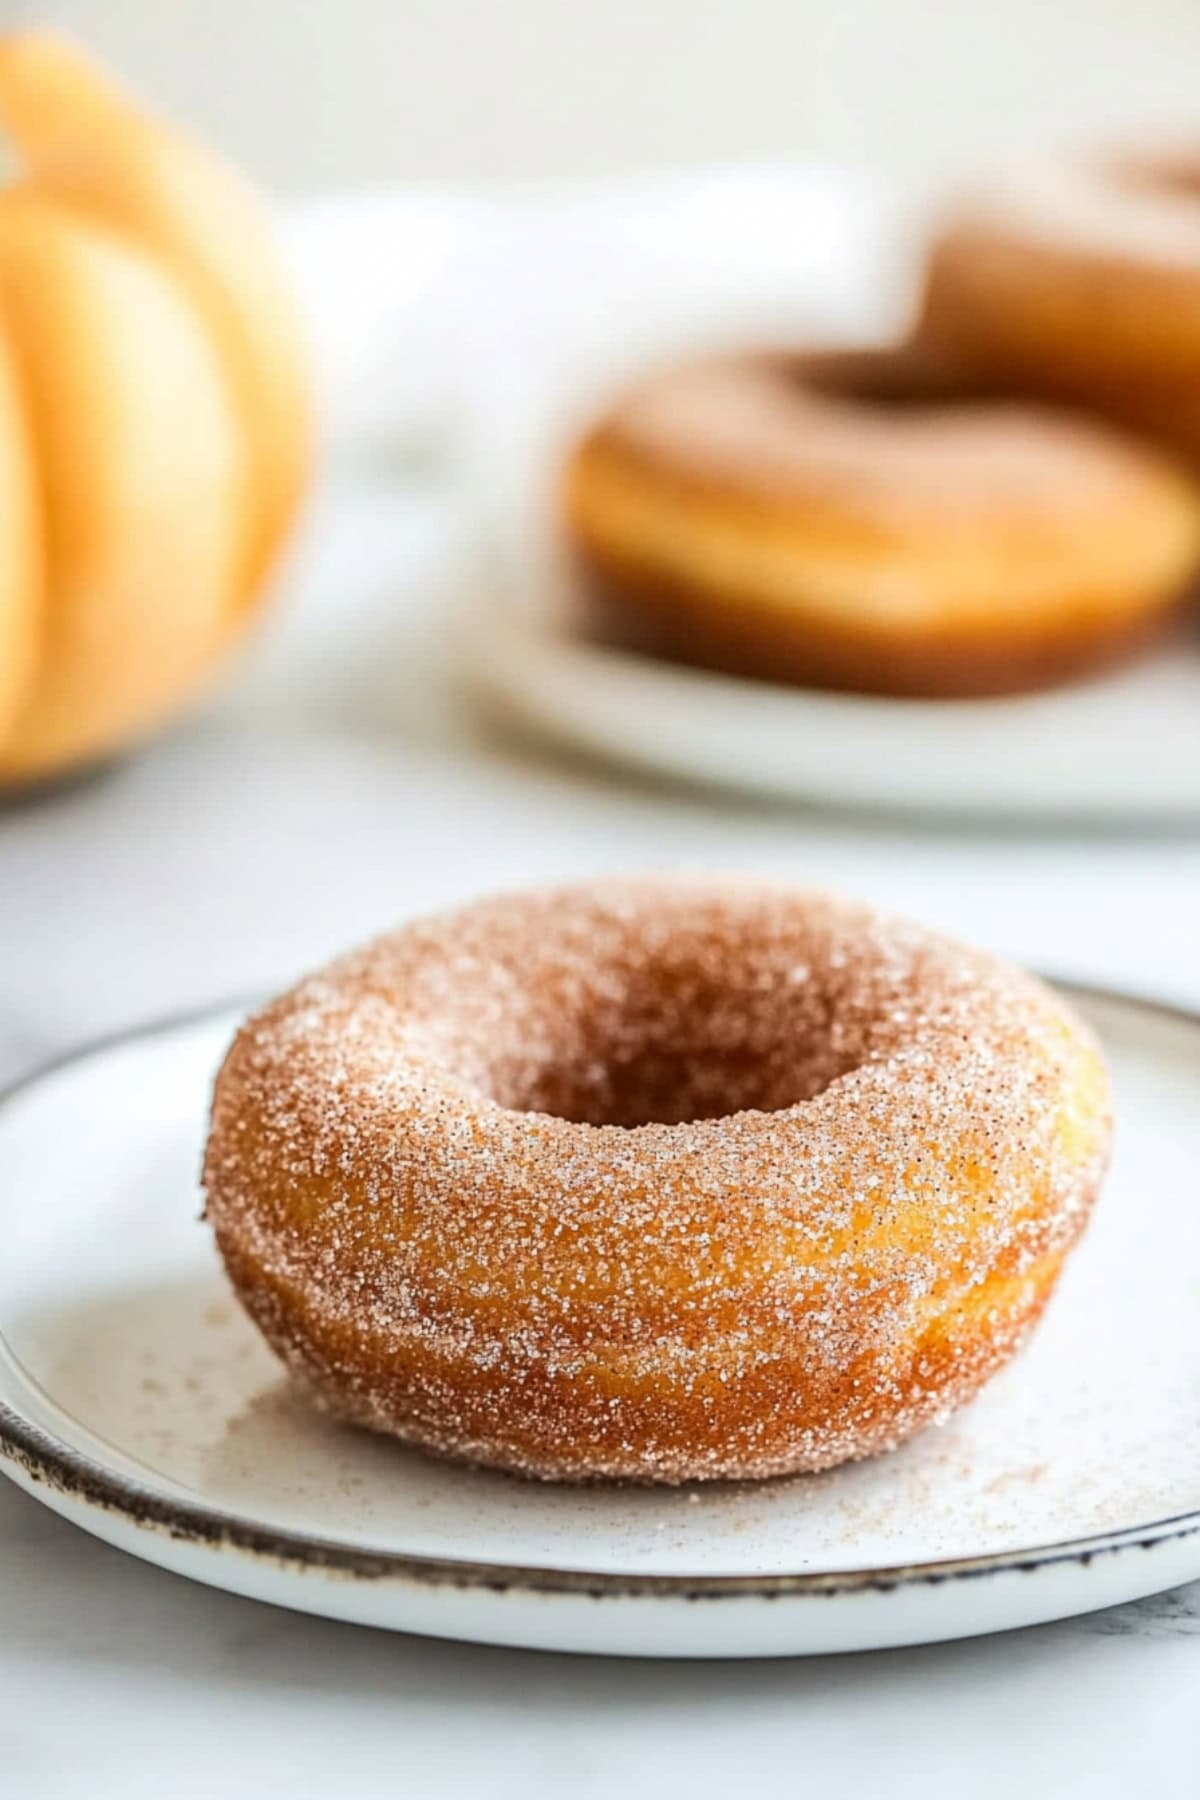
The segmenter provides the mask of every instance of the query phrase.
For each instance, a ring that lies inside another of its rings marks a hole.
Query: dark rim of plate
[[[605,1598],[762,1599],[893,1591],[1003,1574],[1030,1573],[1049,1565],[1090,1562],[1131,1549],[1147,1550],[1200,1532],[1200,1508],[1119,1530],[1018,1550],[881,1568],[761,1575],[646,1574],[535,1567],[412,1555],[385,1549],[358,1548],[260,1524],[193,1499],[171,1497],[113,1471],[46,1430],[0,1398],[0,1456],[34,1486],[45,1486],[67,1499],[121,1516],[134,1526],[199,1546],[242,1553],[294,1570],[368,1581],[392,1580],[421,1586]],[[195,1029],[255,1004],[235,999],[191,1009],[108,1033],[50,1058],[0,1092],[0,1107],[7,1106],[61,1071],[130,1044]],[[1116,1005],[1200,1029],[1200,1011],[1114,989],[1047,977],[1059,989],[1081,1001]]]

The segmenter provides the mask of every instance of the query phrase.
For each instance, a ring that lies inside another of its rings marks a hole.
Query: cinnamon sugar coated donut
[[[930,253],[919,330],[925,342],[949,352],[971,369],[1036,395],[1081,404],[1181,451],[1194,466],[1200,462],[1200,140],[1156,149],[1134,150],[1005,171],[967,196],[947,215]]]
[[[1106,1163],[1110,1130],[1107,1073],[1091,1035],[1047,987],[997,960],[855,902],[805,890],[698,881],[633,881],[503,897],[410,925],[312,975],[243,1025],[217,1079],[204,1175],[208,1215],[236,1293],[285,1364],[339,1415],[444,1455],[549,1479],[608,1477],[665,1482],[815,1470],[887,1449],[963,1403],[1012,1355],[1040,1313],[1086,1220]]]
[[[1173,462],[1106,423],[1007,396],[949,359],[910,346],[842,353],[753,355],[710,359],[650,375],[624,394],[584,433],[564,462],[561,509],[567,542],[600,634],[685,663],[775,681],[863,692],[937,698],[1001,694],[1046,686],[1119,660],[1137,648],[1176,611],[1200,562],[1200,494]]]

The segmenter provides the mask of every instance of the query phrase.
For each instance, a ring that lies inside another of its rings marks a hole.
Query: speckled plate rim
[[[0,1470],[29,1491],[43,1486],[72,1503],[119,1516],[130,1526],[176,1540],[246,1554],[262,1562],[304,1573],[373,1582],[396,1581],[419,1586],[602,1599],[653,1598],[684,1600],[774,1599],[896,1592],[1073,1564],[1086,1568],[1095,1561],[1200,1535],[1200,1508],[1108,1532],[976,1556],[862,1569],[736,1576],[638,1574],[428,1557],[391,1550],[354,1547],[300,1532],[268,1528],[234,1512],[188,1498],[173,1498],[111,1469],[30,1418],[0,1395]],[[44,1061],[0,1091],[0,1113],[55,1075],[129,1045],[188,1032],[255,1004],[244,996],[182,1011],[96,1037]],[[1200,1011],[1125,990],[1045,976],[1057,989],[1081,1002],[1115,1006],[1200,1030]],[[1153,1580],[1140,1591],[1155,1591]]]

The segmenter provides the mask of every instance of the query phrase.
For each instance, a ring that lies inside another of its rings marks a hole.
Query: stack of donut
[[[677,660],[754,677],[862,692],[946,698],[1001,694],[1046,687],[1122,659],[1163,629],[1189,599],[1200,557],[1200,152],[1194,157],[1122,156],[999,181],[953,211],[932,245],[918,320],[903,344],[830,354],[797,350],[703,360],[653,375],[622,395],[571,449],[563,475],[562,514],[593,614],[606,635]]]

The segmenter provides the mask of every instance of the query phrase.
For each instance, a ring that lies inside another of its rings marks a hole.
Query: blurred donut
[[[964,200],[949,216],[933,247],[927,274],[920,333],[984,375],[1020,385],[1024,390],[1087,405],[1200,460],[1200,143],[1167,154],[1131,153],[1010,173]]]
[[[918,351],[897,349],[817,355],[760,355],[695,363],[648,379],[625,395],[575,446],[565,466],[562,503],[567,534],[600,632],[676,660],[767,679],[874,693],[942,697],[996,694],[1047,685],[1125,656],[1174,610],[1200,555],[1200,507],[1192,483],[1164,458],[1100,424],[1005,399]]]

